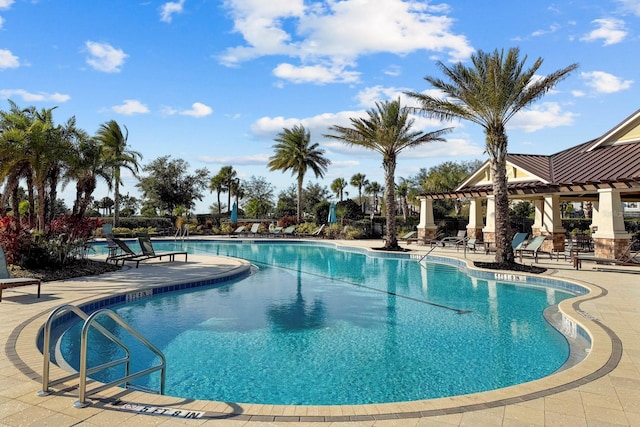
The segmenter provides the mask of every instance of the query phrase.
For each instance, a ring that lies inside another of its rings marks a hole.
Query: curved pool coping
[[[149,407],[180,407],[203,408],[208,409],[201,413],[202,419],[221,419],[268,422],[335,422],[430,417],[491,408],[524,402],[575,388],[604,376],[616,367],[622,355],[622,343],[615,333],[598,319],[581,309],[582,304],[605,296],[608,291],[596,285],[565,279],[560,280],[542,276],[546,280],[568,284],[589,291],[582,295],[562,301],[558,306],[559,312],[575,323],[576,327],[585,332],[591,342],[591,350],[584,360],[569,368],[540,379],[499,389],[470,394],[416,401],[375,404],[323,406],[291,405],[272,405],[201,401],[168,396],[159,396],[131,390],[112,389],[91,397],[95,404],[117,407],[126,402]],[[7,351],[13,342],[16,356],[21,364],[18,368],[26,375],[35,380],[39,378],[41,369],[32,352],[37,352],[32,337],[37,337],[48,311],[26,320],[14,330],[7,343]],[[464,268],[481,277],[496,277],[497,272],[475,268],[471,261],[439,256],[430,259]],[[323,245],[332,245],[339,249],[365,251],[376,256],[395,257],[407,255],[348,246],[341,244],[322,242]],[[74,301],[76,305],[90,304],[129,292],[112,292],[107,296],[103,294]],[[249,263],[243,262],[244,266],[223,276],[217,276],[199,280],[224,280],[231,275],[243,274],[242,269],[249,270]],[[524,282],[539,280],[540,276],[518,273],[516,280]],[[72,383],[59,385],[54,393],[67,393],[76,386]],[[53,365],[51,378],[62,377],[68,373]],[[175,282],[156,286],[149,286],[144,289],[160,288],[180,284]],[[33,349],[24,354],[16,349],[29,348]],[[261,243],[283,242],[263,239]],[[235,241],[256,241],[249,239],[239,239]]]

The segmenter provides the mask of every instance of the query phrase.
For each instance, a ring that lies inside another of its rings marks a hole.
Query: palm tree
[[[495,50],[492,54],[480,51],[470,57],[473,65],[468,67],[460,63],[448,67],[440,61],[437,64],[449,81],[427,76],[425,80],[444,93],[445,98],[437,98],[427,94],[412,92],[407,94],[419,101],[421,110],[427,117],[435,117],[443,120],[462,119],[478,124],[484,128],[486,148],[489,157],[495,202],[496,262],[502,264],[514,263],[514,256],[510,241],[508,213],[509,209],[506,173],[506,161],[508,141],[506,133],[506,124],[517,112],[531,105],[577,68],[577,63],[540,78],[536,74],[543,61],[539,57],[529,69],[525,69],[526,56],[520,61],[518,48],[512,48],[505,54],[503,50]]]
[[[223,184],[223,192],[227,192],[228,196],[228,205],[227,203],[228,212],[231,212],[231,200],[233,187],[234,183],[237,179],[237,173],[232,166],[228,165],[221,168],[217,175],[220,176]]]
[[[358,189],[358,202],[362,208],[362,212],[364,212],[364,205],[362,199],[362,192],[363,188],[367,186],[369,182],[366,178],[366,174],[357,173],[351,177],[350,184]]]
[[[324,155],[325,150],[319,148],[319,143],[310,143],[310,132],[306,130],[302,125],[297,125],[290,129],[285,128],[277,136],[274,140],[278,143],[273,146],[275,153],[270,159],[268,165],[271,171],[280,170],[284,172],[291,169],[292,175],[297,175],[297,219],[299,223],[302,218],[302,208],[303,186],[304,177],[307,171],[311,168],[317,178],[322,178],[331,162]]]
[[[209,185],[209,188],[211,192],[215,191],[217,195],[218,214],[222,213],[221,210],[221,204],[220,195],[224,190],[224,183],[223,178],[219,173],[211,178]]]
[[[401,205],[401,209],[404,221],[408,220],[407,219],[408,213],[408,202],[407,200],[409,192],[410,186],[410,181],[404,178],[400,178],[400,183],[396,185],[396,193],[398,197],[398,201]]]
[[[380,103],[376,103],[376,109],[368,110],[368,118],[350,118],[352,127],[333,126],[329,129],[337,133],[326,135],[327,137],[339,140],[349,145],[356,145],[376,151],[382,155],[385,175],[385,198],[387,231],[384,249],[391,250],[396,250],[400,249],[397,241],[395,209],[395,171],[398,155],[403,149],[415,147],[435,141],[445,141],[441,136],[450,130],[449,128],[427,133],[411,130],[414,120],[409,118],[409,108],[401,106],[400,99],[393,101],[387,101]]]
[[[113,225],[118,227],[119,223],[120,189],[121,182],[121,168],[128,169],[136,177],[140,167],[138,160],[142,158],[142,154],[127,147],[128,133],[128,129],[124,125],[124,133],[120,126],[116,121],[112,120],[101,125],[96,135],[97,140],[103,144],[105,157],[108,163],[111,165],[114,184],[114,216]]]
[[[78,136],[78,140],[70,160],[68,169],[63,179],[63,186],[72,180],[76,181],[76,195],[72,210],[72,213],[78,217],[83,217],[92,200],[92,195],[97,186],[98,178],[102,178],[105,182],[109,191],[112,191],[112,169],[108,164],[103,153],[103,147],[101,143],[94,138],[89,137],[86,133]]]
[[[343,201],[344,189],[345,189],[347,185],[346,181],[342,178],[336,178],[331,184],[331,189],[336,195],[339,199],[339,201]]]
[[[378,182],[374,181],[369,183],[365,186],[364,190],[367,195],[373,196],[374,200],[373,213],[376,213],[378,209],[378,195],[379,193],[384,191],[384,189]]]

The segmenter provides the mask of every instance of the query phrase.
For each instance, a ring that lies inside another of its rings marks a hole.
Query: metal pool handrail
[[[79,394],[78,401],[74,403],[74,407],[81,408],[88,406],[87,396],[122,384],[128,386],[129,381],[148,375],[159,370],[160,374],[160,386],[159,393],[164,395],[166,376],[166,360],[164,355],[158,348],[129,325],[112,310],[104,309],[96,311],[89,316],[76,306],[70,305],[63,305],[53,310],[45,322],[43,338],[43,388],[37,395],[44,396],[50,394],[49,386],[60,383],[79,377]],[[72,312],[84,320],[81,337],[80,364],[79,372],[50,382],[50,341],[53,322],[59,317],[68,312]],[[160,358],[160,364],[132,374],[130,372],[131,352],[125,343],[97,322],[96,318],[103,315],[109,317]],[[123,358],[105,363],[91,368],[87,368],[87,351],[88,333],[91,326],[121,348],[125,354]],[[87,392],[87,376],[100,371],[121,364],[125,364],[125,376],[95,388]]]

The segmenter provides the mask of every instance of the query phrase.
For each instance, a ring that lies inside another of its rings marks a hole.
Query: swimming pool
[[[377,257],[316,244],[287,243],[188,242],[183,244],[190,252],[233,256],[246,259],[258,266],[251,276],[214,287],[160,295],[113,308],[116,312],[164,351],[168,361],[167,395],[223,401],[307,405],[351,404],[417,400],[489,390],[536,379],[558,370],[569,357],[568,341],[542,318],[544,309],[574,295],[562,290],[471,277],[456,267],[434,263],[425,264],[405,257]],[[77,366],[77,334],[80,326],[73,327],[59,341],[59,351],[71,366]],[[94,342],[99,350],[91,354],[90,367],[100,355],[115,352],[108,343]],[[152,364],[150,355],[137,363]],[[173,241],[164,248],[157,243],[158,249],[172,249]]]

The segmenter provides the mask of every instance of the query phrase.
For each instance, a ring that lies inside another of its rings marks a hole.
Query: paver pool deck
[[[587,357],[575,366],[540,380],[484,393],[421,401],[377,405],[319,406],[243,405],[233,403],[191,400],[112,388],[91,397],[93,404],[81,410],[72,406],[78,397],[77,381],[54,386],[52,394],[43,397],[36,395],[41,388],[43,358],[35,343],[36,336],[51,310],[63,304],[78,304],[114,294],[138,290],[160,285],[224,276],[247,268],[246,262],[226,257],[189,255],[189,263],[156,261],[141,263],[139,268],[126,267],[120,271],[99,276],[43,283],[41,299],[36,298],[35,287],[10,288],[4,291],[0,309],[0,340],[3,345],[0,361],[0,427],[33,425],[68,426],[160,425],[269,426],[572,426],[640,426],[640,276],[629,269],[613,267],[603,271],[595,270],[596,264],[587,264],[577,272],[568,261],[540,258],[539,265],[549,269],[544,275],[585,285],[592,290],[591,294],[564,301],[559,307],[588,330],[592,337],[592,348]],[[202,418],[192,419],[132,412],[112,403],[116,401],[157,408],[205,413]],[[469,260],[491,260],[492,256],[458,252],[454,249],[436,248],[432,254]],[[380,240],[335,242],[349,246],[380,247]],[[410,244],[413,253],[421,254],[430,249]],[[53,366],[52,379],[66,374]]]

